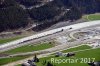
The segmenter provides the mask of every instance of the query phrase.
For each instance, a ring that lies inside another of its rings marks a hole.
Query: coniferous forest
[[[42,24],[42,26],[47,26],[47,27],[53,24],[55,24],[55,22],[57,22],[67,20],[76,20],[81,18],[82,16],[82,15],[86,14],[90,14],[100,12],[100,0],[55,0],[51,2],[47,3],[45,3],[45,4],[41,6],[42,3],[44,3],[43,0],[0,0],[0,32],[4,31],[9,30],[15,29],[22,28],[26,27],[29,23],[29,19],[27,18],[30,18],[35,22],[40,25]],[[35,6],[39,6],[40,7],[35,7]],[[30,8],[30,7],[34,7],[35,8]]]

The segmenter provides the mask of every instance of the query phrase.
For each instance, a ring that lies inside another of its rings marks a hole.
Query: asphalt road
[[[51,37],[54,37],[60,34],[59,33],[63,33],[63,31],[61,31],[63,29],[63,30],[68,32],[68,31],[74,31],[74,30],[77,30],[83,28],[89,27],[100,24],[100,21],[98,20],[98,21],[84,22],[84,23],[78,23],[78,24],[70,25],[70,26],[61,27],[61,28],[53,29],[54,30],[46,31],[47,32],[40,33],[35,35],[32,35],[33,36],[26,37],[15,41],[9,42],[8,43],[2,45],[0,45],[0,51],[4,51],[10,49],[10,48],[15,48],[16,47],[31,43],[32,41],[34,43],[41,40],[40,40],[45,38],[47,39],[49,37],[51,38]],[[38,39],[33,39],[34,37]],[[72,28],[71,30],[70,28]],[[58,32],[59,30],[60,32]],[[55,32],[57,32],[56,34]],[[30,42],[29,40],[31,40]],[[23,42],[24,41],[24,43]],[[39,37],[39,38],[38,38]],[[32,40],[33,39],[33,40]],[[28,41],[27,41],[28,40]]]
[[[98,21],[94,23],[92,22],[88,23],[88,22],[85,24],[77,24],[81,26],[74,25],[74,26],[73,25],[69,26],[66,26],[69,28],[69,27],[73,27],[73,28],[74,29],[66,29],[66,27],[59,28],[60,29],[64,28],[62,29],[64,29],[64,31],[53,34],[39,38],[34,40],[19,44],[15,45],[11,45],[7,47],[2,48],[1,51],[5,51],[9,49],[12,49],[16,47],[28,44],[32,43],[36,43],[41,41],[48,40],[46,41],[53,39],[58,36],[60,36],[66,34],[66,35],[72,32],[74,32],[78,30],[86,29],[95,27],[100,26],[100,21]],[[33,54],[37,52],[42,53],[42,52],[46,52],[45,55],[46,56],[51,54],[52,53],[62,50],[72,47],[83,44],[89,42],[94,41],[94,37],[93,39],[82,40],[78,40],[71,42],[67,42],[69,43],[59,45],[51,48],[49,49],[42,50],[38,51],[25,53],[17,54],[12,55],[12,56],[23,55]],[[41,57],[43,56],[42,54]],[[12,65],[13,66],[15,63]],[[5,66],[7,66],[6,64]],[[98,23],[97,24],[97,22],[98,22]],[[21,60],[21,62],[22,62],[22,61]],[[9,65],[9,64],[8,63],[8,65]]]

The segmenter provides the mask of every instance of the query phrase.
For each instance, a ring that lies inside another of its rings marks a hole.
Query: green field
[[[63,53],[75,51],[87,49],[90,49],[91,47],[87,45],[83,45],[81,46],[77,46],[79,47],[72,48],[62,51]]]
[[[100,14],[91,14],[93,15],[89,15],[88,18],[90,20],[100,20]]]
[[[32,45],[27,45],[13,49],[2,53],[6,54],[13,54],[22,53],[35,51],[47,49],[53,47],[53,44],[49,43],[42,43],[44,44]]]
[[[68,57],[70,58],[66,57],[56,57],[52,56],[43,58],[41,58],[39,63],[37,63],[37,66],[43,66],[41,62],[43,62],[45,60],[50,61],[51,58],[60,59],[75,59],[88,58],[92,58],[90,59],[95,58],[95,61],[100,61],[100,48],[96,48],[98,49],[93,49],[79,52],[78,51],[74,57]],[[59,63],[61,64],[54,63],[55,66],[89,66],[86,61],[86,63],[81,63],[80,64],[81,60],[78,60],[78,63]],[[45,66],[45,65],[44,64],[44,66]]]
[[[46,49],[54,46],[52,45],[54,44],[48,43],[43,43],[45,44],[41,44],[33,46],[31,45],[30,47],[29,45],[21,47],[11,50],[4,52],[4,54],[12,54],[24,52],[28,52],[41,50]],[[12,62],[23,59],[30,57],[30,55],[26,56],[17,56],[9,58],[6,58],[0,59],[0,65],[6,64]]]
[[[6,43],[12,41],[22,38],[22,36],[17,36],[17,37],[4,39],[0,39],[0,44]]]
[[[17,65],[15,66],[21,66],[21,64]]]
[[[88,21],[99,20],[100,20],[100,14],[89,14],[91,15],[86,15],[82,17]]]
[[[54,55],[52,56],[47,57],[43,58],[40,58],[40,62],[35,64],[37,64],[37,66],[46,66],[41,64],[43,63],[42,62],[45,60],[50,61],[51,58],[62,59],[70,59],[68,58],[72,59],[76,59],[77,57],[77,59],[84,58],[95,58],[95,61],[100,61],[100,48],[96,48],[98,49],[93,49],[79,52],[74,53],[77,54],[73,57],[68,57],[70,58],[66,57],[55,57]],[[7,58],[3,59],[0,59],[0,65],[6,64],[12,62],[23,59],[31,56],[18,56],[16,57]],[[54,65],[59,66],[88,66],[88,64],[86,63],[59,63],[61,64],[54,63]],[[67,50],[61,51],[64,52],[69,52],[81,50],[87,49],[91,48],[91,47],[84,45],[83,46],[75,47],[76,48],[71,48]],[[81,60],[77,61],[80,62],[80,61]],[[19,64],[18,66],[20,66]]]
[[[31,57],[29,56],[16,56],[16,57],[4,58],[0,59],[0,66],[4,65],[5,64],[19,60],[24,59],[28,57]]]
[[[70,48],[70,49],[68,49],[61,52],[72,52],[72,51],[78,51],[78,50],[90,49],[91,47],[88,46],[86,45],[79,46],[74,48]],[[41,63],[41,62],[43,62],[44,60],[48,60],[49,62],[50,58],[57,58],[53,56],[50,56],[50,57],[45,57],[45,58],[42,58],[40,59],[40,63],[37,63],[37,66],[43,66]],[[66,66],[66,64],[59,64],[60,65],[56,64],[56,66]],[[80,64],[81,66],[84,66],[84,65],[87,66],[87,64]],[[66,58],[66,57],[59,57],[59,58],[63,59],[63,58]],[[75,64],[76,66],[80,66],[78,64]],[[72,64],[72,66],[74,65]],[[18,66],[20,66],[19,64]],[[55,55],[53,54],[53,55]],[[71,65],[71,64],[69,66]],[[68,64],[67,64],[68,65]]]

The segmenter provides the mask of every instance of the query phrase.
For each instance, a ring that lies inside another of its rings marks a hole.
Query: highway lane
[[[27,37],[14,41],[6,43],[7,44],[0,45],[0,49],[2,49],[2,50],[8,47],[11,47],[19,45],[24,42],[26,43],[27,41],[40,38],[43,37],[54,34],[61,31],[63,30],[61,29],[66,30],[73,31],[79,29],[91,26],[100,24],[100,20],[96,20],[98,21],[94,21],[88,22],[80,23],[72,25],[59,28],[48,31],[44,32],[34,35]],[[71,28],[73,29],[70,29]]]
[[[15,45],[11,45],[0,49],[0,52],[6,51],[12,49],[17,48],[15,47],[19,47],[25,45],[34,44],[38,44],[42,42],[46,42],[51,41],[55,38],[64,34],[64,32],[65,34],[67,30],[62,32],[61,32],[50,35],[40,38],[29,41]]]
[[[68,49],[68,48],[76,47],[76,46],[80,46],[83,45],[82,43],[83,43],[82,41],[80,42],[75,43],[73,42],[73,43],[71,43],[71,45],[68,46],[68,45],[60,45],[52,48],[54,48],[46,49],[46,50],[35,51],[35,52],[22,53],[22,55],[27,55],[27,54],[43,53],[38,56],[38,58],[43,58],[43,57],[46,57],[57,52],[62,51]],[[20,64],[27,61],[27,60],[32,59],[34,57],[26,58],[27,59],[20,60],[15,62],[12,62],[12,63],[8,63],[9,64],[3,65],[3,66],[14,66],[18,64]],[[84,43],[88,41],[92,41],[92,39],[89,40],[85,40]],[[17,56],[18,54],[15,54],[15,55],[11,55],[11,56]],[[82,43],[81,43],[82,42]],[[80,44],[79,43],[80,43]],[[44,52],[45,52],[45,53]],[[19,54],[20,55],[20,54]]]
[[[78,30],[82,30],[94,27],[98,26],[100,25],[95,25],[93,26],[87,27],[76,30],[71,31],[69,30],[65,30],[62,32],[61,32],[54,34],[50,35],[40,38],[30,41],[23,43],[15,45],[13,45],[0,49],[0,52],[6,51],[12,49],[17,48],[15,47],[19,47],[25,45],[34,44],[38,44],[42,42],[42,43],[48,41],[46,42],[54,40],[56,38],[63,36],[69,36],[69,34],[73,32],[77,32]],[[81,40],[74,40],[80,42],[83,40],[79,39]],[[67,42],[66,44],[68,44]],[[71,36],[71,38],[72,38],[72,37]],[[70,41],[70,43],[71,43],[71,42]]]
[[[65,44],[58,45],[54,47],[48,49],[36,51],[23,53],[13,54],[14,55],[4,56],[4,57],[5,58],[10,57],[16,56],[25,55],[37,54],[38,53],[43,54],[55,52],[66,49],[72,47],[80,45],[85,44],[88,42],[94,41],[94,39],[90,39],[81,41],[79,40],[80,41],[69,42]],[[2,58],[3,58],[2,56],[0,58]]]
[[[49,49],[37,51],[36,52],[40,52],[40,53],[44,52],[49,52],[50,53],[55,52],[61,50],[67,49],[68,48],[73,47],[77,45],[80,45],[84,43],[93,41],[94,39],[95,38],[86,40],[82,41],[80,40],[73,42],[72,42],[65,44],[54,47]],[[37,40],[40,41],[39,39],[43,39],[42,40],[45,38],[46,39],[47,38],[54,37],[55,36],[64,34],[66,31],[66,34],[77,30],[86,29],[89,27],[90,28],[98,26],[98,24],[94,25],[82,28],[74,30],[65,30],[62,32],[55,34],[47,36],[42,38],[40,38],[36,40],[34,41],[38,41]],[[22,55],[32,54],[36,53],[34,52],[30,52],[26,53],[22,53]],[[21,54],[16,54],[14,55],[10,55],[13,56],[19,55]],[[48,54],[49,53],[47,53],[47,54]],[[13,66],[13,65],[12,64],[12,66]]]

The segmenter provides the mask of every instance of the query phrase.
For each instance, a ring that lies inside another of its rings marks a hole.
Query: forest
[[[28,9],[28,7],[31,7],[37,5],[39,6],[44,0],[0,0],[0,32],[8,30],[13,30],[21,28],[23,28],[27,27],[28,23],[29,25],[29,19],[27,18],[30,18],[40,26],[39,28],[46,27],[48,27],[60,21],[69,20],[73,20],[71,21],[79,19],[83,16],[81,15],[88,14],[96,13],[100,12],[100,0],[55,0],[51,2],[44,4],[44,5],[37,8],[36,6],[36,8]],[[22,7],[20,6],[22,5],[26,7],[26,9],[25,9]]]

